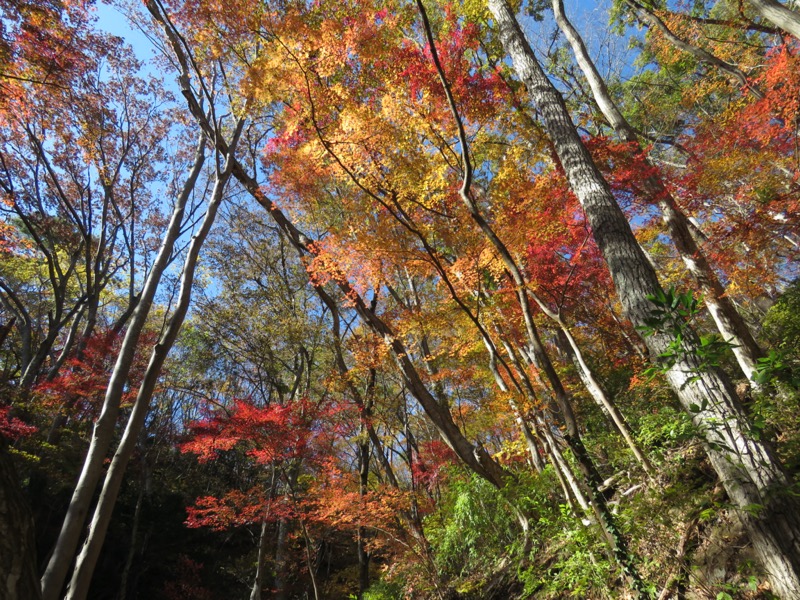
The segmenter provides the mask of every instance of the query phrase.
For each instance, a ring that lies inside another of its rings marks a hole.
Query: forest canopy
[[[561,0],[313,0],[113,0],[0,0],[0,599],[19,600],[278,598],[438,599],[475,598],[800,599],[800,154],[800,9],[776,0],[618,0],[590,7]]]

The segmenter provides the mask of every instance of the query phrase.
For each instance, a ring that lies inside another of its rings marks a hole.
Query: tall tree
[[[787,598],[800,593],[800,554],[797,544],[800,539],[800,523],[796,502],[790,495],[781,493],[790,480],[770,447],[750,434],[748,420],[727,377],[720,370],[704,368],[698,356],[697,340],[690,331],[685,339],[676,337],[673,329],[656,332],[644,340],[654,356],[677,346],[678,356],[667,372],[667,377],[683,405],[703,433],[708,455],[731,499],[741,510],[740,514],[760,559],[777,591]],[[619,297],[628,316],[634,324],[645,326],[654,309],[648,297],[655,297],[661,289],[656,275],[635,239],[627,221],[577,133],[561,96],[547,77],[527,42],[509,4],[502,0],[490,0],[489,4],[504,47],[513,60],[514,67],[541,112],[544,126],[555,147],[573,190],[583,205],[599,247],[605,257]],[[764,508],[754,515],[746,510],[754,504]]]
[[[646,198],[659,207],[663,220],[684,264],[699,286],[709,311],[724,339],[730,343],[741,369],[748,381],[753,381],[758,361],[764,355],[749,328],[737,310],[696,241],[687,218],[680,208],[657,171],[644,184]],[[638,154],[644,154],[639,142],[637,133],[618,109],[588,52],[582,39],[567,17],[561,0],[553,0],[552,6],[557,24],[568,41],[579,65],[590,86],[594,97],[604,117],[623,141],[631,144],[631,149]],[[742,86],[748,85],[745,78]]]
[[[71,563],[80,540],[81,532],[100,478],[105,460],[112,441],[120,409],[121,400],[141,334],[148,319],[159,284],[168,266],[176,244],[182,233],[195,186],[200,176],[205,159],[205,139],[200,139],[188,177],[176,197],[168,226],[164,232],[161,246],[155,259],[126,332],[107,387],[100,414],[95,422],[88,451],[57,541],[42,578],[42,590],[43,598],[54,600],[60,596]]]
[[[237,122],[229,145],[228,155],[224,157],[224,165],[217,164],[214,184],[203,219],[198,229],[193,235],[187,250],[181,274],[180,290],[176,306],[152,353],[124,432],[107,471],[89,528],[85,543],[78,555],[76,564],[66,595],[68,599],[82,600],[87,597],[92,576],[102,547],[126,468],[135,448],[150,407],[150,403],[167,356],[175,342],[188,312],[192,296],[194,280],[200,251],[211,229],[224,196],[231,172],[238,141],[245,122],[241,119]]]

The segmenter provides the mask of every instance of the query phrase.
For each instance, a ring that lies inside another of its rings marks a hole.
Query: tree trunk
[[[794,11],[787,8],[776,0],[749,0],[749,4],[754,8],[757,14],[777,27],[786,31],[793,35],[796,39],[800,39],[800,15]]]
[[[764,355],[744,320],[738,312],[707,260],[692,231],[693,227],[659,176],[655,175],[647,179],[644,191],[648,200],[660,208],[663,220],[679,254],[687,269],[698,284],[709,311],[723,339],[733,344],[733,351],[742,372],[749,381],[753,380],[758,359]],[[594,97],[603,115],[621,139],[634,145],[634,151],[643,154],[636,132],[614,103],[608,90],[581,38],[564,13],[563,0],[552,0],[556,21],[572,48],[577,62],[588,81]]]
[[[316,576],[317,567],[316,560],[312,556],[312,541],[309,535],[303,519],[299,517],[299,521],[303,535],[306,561],[313,592],[314,600],[320,600]]]
[[[578,373],[586,388],[595,401],[625,440],[634,455],[652,481],[655,471],[650,461],[635,441],[626,420],[616,405],[608,396],[604,388],[596,378],[593,372],[586,362],[580,349],[570,332],[562,322],[559,332],[559,345],[576,366]]]
[[[366,429],[366,422],[367,414],[362,417],[360,436],[361,440],[359,444],[359,493],[362,504],[362,510],[365,510],[366,495],[368,488],[370,451],[370,444],[368,435]],[[359,524],[357,534],[357,548],[359,572],[359,590],[358,597],[361,599],[368,588],[370,583],[369,576],[369,571],[370,555],[365,546],[367,534],[366,527]]]
[[[589,514],[591,510],[589,502],[574,475],[550,429],[551,426],[542,418],[539,423],[539,428],[542,438],[545,442],[545,446],[555,469],[565,481],[568,487],[564,489],[568,495],[568,499],[573,498],[584,513]],[[576,518],[582,518],[579,513],[575,512]]]
[[[229,178],[237,139],[245,122],[239,121],[223,172],[219,173],[202,224],[193,237],[188,249],[183,268],[178,301],[174,312],[164,332],[154,348],[124,433],[107,472],[102,490],[93,515],[85,543],[79,555],[66,595],[66,600],[83,600],[87,597],[91,580],[102,546],[129,460],[132,455],[149,410],[150,402],[167,356],[175,342],[191,303],[193,281],[200,250],[213,224]]]
[[[57,600],[61,593],[67,573],[80,539],[80,535],[98,482],[102,474],[104,461],[111,443],[119,411],[119,406],[140,336],[145,324],[162,275],[168,264],[175,242],[179,237],[186,207],[205,160],[204,149],[205,139],[198,144],[192,169],[185,185],[178,197],[160,248],[123,341],[108,385],[100,414],[94,426],[89,448],[57,541],[42,579],[42,600]]]
[[[514,414],[515,420],[525,441],[530,457],[531,462],[536,471],[540,473],[544,470],[545,465],[543,460],[539,453],[539,449],[536,439],[518,405],[513,399],[509,398],[509,404]],[[497,352],[491,341],[484,337],[484,343],[489,353],[489,366],[498,387],[502,392],[508,393],[509,389],[506,383],[503,379],[497,367]],[[509,345],[504,341],[507,352],[511,358],[512,362],[519,372],[525,373],[514,360],[515,360],[514,354]],[[524,380],[528,380],[525,376]]]
[[[784,492],[791,484],[774,453],[762,442],[750,437],[748,425],[734,390],[725,375],[717,369],[704,370],[696,354],[696,343],[688,331],[680,358],[667,372],[667,377],[678,398],[704,436],[708,455],[733,503],[738,506],[757,553],[770,578],[774,590],[785,598],[800,598],[800,507],[795,499]],[[514,67],[541,112],[544,126],[555,147],[570,184],[583,207],[597,243],[608,265],[619,298],[629,319],[636,325],[644,325],[653,307],[648,297],[661,289],[656,275],[644,257],[622,212],[579,137],[562,98],[547,77],[536,59],[506,0],[489,0],[489,6],[495,18],[503,46],[512,59]],[[677,341],[673,332],[659,332],[644,340],[655,357]]]
[[[250,600],[261,600],[264,574],[264,568],[266,557],[268,534],[268,528],[266,518],[261,525],[258,545],[256,571],[253,584],[250,595]]]
[[[286,554],[286,538],[288,534],[288,523],[286,519],[282,518],[278,521],[277,536],[275,547],[275,576],[274,580],[275,590],[275,600],[286,600],[286,594],[285,571],[287,567]]]
[[[16,322],[16,317],[12,316],[9,321],[0,326],[0,349],[10,333],[14,326]]]
[[[0,435],[0,600],[36,600],[41,598],[41,588],[38,575],[34,521],[31,511],[20,484],[12,458],[5,440]],[[0,350],[14,325],[17,318],[13,317],[0,327]]]
[[[146,487],[142,480],[134,511],[133,522],[130,535],[130,543],[127,554],[126,559],[121,575],[118,596],[118,600],[126,600],[130,583],[130,575],[137,552],[138,541],[142,509],[144,504]]]

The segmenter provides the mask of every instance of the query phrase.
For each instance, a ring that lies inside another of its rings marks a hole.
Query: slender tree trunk
[[[1,348],[10,332],[11,332],[16,322],[16,317],[12,317],[9,321],[0,326],[0,348]]]
[[[6,441],[0,435],[0,597],[4,600],[38,600],[41,596],[41,588],[38,576],[34,519],[22,488]],[[0,350],[14,325],[17,318],[13,317],[0,327]],[[0,380],[0,385],[6,384]]]
[[[18,386],[23,389],[30,389],[36,382],[39,377],[43,366],[61,330],[61,326],[52,320],[51,321],[47,335],[41,343],[24,370]]]
[[[75,356],[79,359],[83,358],[84,352],[89,339],[93,333],[96,325],[99,299],[90,298],[88,304],[86,322],[75,347]],[[76,395],[72,394],[63,404],[51,423],[47,436],[47,443],[56,446],[60,440],[62,427],[68,422],[68,409],[72,407]],[[67,355],[67,350],[71,343],[67,343],[59,358],[47,373],[47,380],[52,381],[56,378]],[[81,313],[76,316],[76,325],[80,319]],[[71,330],[69,338],[73,336]]]
[[[359,493],[362,505],[362,510],[365,510],[366,496],[368,488],[369,470],[370,448],[369,438],[366,429],[366,414],[362,419],[360,436],[362,441],[359,444]],[[357,534],[357,548],[359,571],[359,598],[362,598],[368,588],[370,583],[369,574],[370,555],[365,548],[367,533],[366,527],[359,524]]]
[[[626,420],[616,405],[608,396],[604,388],[597,379],[589,366],[586,362],[580,349],[568,328],[562,323],[559,331],[562,350],[567,354],[573,362],[584,385],[600,408],[612,422],[652,481],[656,471],[647,457],[635,441]]]
[[[191,302],[193,282],[200,250],[213,224],[229,178],[233,162],[233,153],[244,122],[239,121],[223,172],[218,174],[205,216],[199,229],[194,235],[188,249],[183,268],[178,301],[174,312],[164,332],[154,348],[124,433],[106,474],[105,481],[90,524],[88,535],[78,558],[66,596],[66,600],[83,600],[87,597],[91,580],[102,546],[129,460],[132,455],[149,409],[151,399],[160,376],[163,365],[179,333]]]
[[[590,504],[573,473],[550,429],[551,426],[543,418],[539,424],[539,429],[546,446],[547,452],[554,466],[564,479],[568,487],[567,494],[572,496],[585,514],[589,514],[591,511]],[[576,513],[576,517],[580,518],[580,514]]]
[[[20,322],[17,326],[20,336],[20,372],[24,373],[32,357],[32,345],[33,341],[32,326],[32,321],[28,315],[24,314]]]
[[[56,544],[42,579],[42,600],[57,600],[61,593],[67,573],[80,539],[80,535],[98,482],[102,474],[104,461],[111,443],[119,411],[119,406],[140,336],[145,324],[162,275],[168,264],[175,242],[179,237],[186,206],[199,176],[205,159],[203,139],[199,144],[194,159],[194,163],[186,184],[178,197],[160,248],[121,346],[106,392],[100,414],[94,426],[89,448]]]
[[[136,555],[137,551],[139,532],[141,521],[141,515],[145,497],[145,487],[144,482],[142,482],[137,499],[134,512],[133,523],[130,536],[130,544],[128,550],[124,567],[121,574],[118,600],[126,600],[130,583],[130,575]]]
[[[582,508],[579,508],[577,501],[569,486],[568,481],[559,463],[552,459],[550,460],[552,468],[561,487],[566,502],[569,507],[571,512],[576,519],[581,519],[586,510]]]
[[[704,436],[708,455],[750,534],[752,542],[776,592],[786,598],[800,597],[800,507],[797,500],[785,493],[792,483],[768,446],[750,436],[747,420],[730,382],[719,369],[704,369],[696,354],[695,340],[688,331],[680,358],[667,372],[667,377],[678,398]],[[645,259],[622,212],[579,137],[562,98],[539,65],[506,0],[489,0],[489,6],[495,18],[503,46],[512,59],[514,67],[541,112],[544,126],[555,147],[573,190],[583,206],[599,247],[608,265],[619,298],[629,319],[636,325],[645,325],[653,307],[648,297],[661,289],[656,275]],[[658,332],[644,340],[655,357],[678,342],[673,332]]]
[[[539,453],[539,448],[535,437],[516,402],[510,399],[509,403],[520,431],[525,441],[530,456],[531,462],[537,472],[541,473],[544,469],[545,465]],[[497,352],[492,342],[484,337],[484,343],[489,353],[489,367],[495,379],[496,384],[501,391],[506,393],[510,391],[505,381],[502,377],[497,366]],[[513,361],[513,352],[507,347],[507,352],[511,355]]]
[[[542,473],[545,469],[546,465],[540,452],[540,444],[537,440],[526,420],[522,419],[518,419],[518,423],[521,428],[531,458],[531,464],[538,473]],[[519,414],[519,409],[517,408],[515,413]]]
[[[663,220],[679,254],[687,269],[698,284],[709,311],[722,337],[733,344],[733,352],[742,371],[748,381],[753,381],[758,359],[764,355],[751,331],[727,294],[697,242],[691,222],[681,210],[659,175],[655,175],[647,179],[644,191],[649,201],[660,208]],[[594,97],[603,115],[621,139],[634,145],[633,151],[643,154],[636,132],[617,107],[578,33],[564,14],[563,0],[552,0],[556,22],[571,46],[577,62],[588,81]]]
[[[256,571],[253,584],[250,595],[250,600],[261,600],[264,575],[264,569],[266,557],[268,536],[268,525],[265,518],[261,525],[258,545]]]
[[[75,345],[78,337],[78,330],[82,321],[83,311],[79,310],[75,316],[69,329],[67,337],[62,347],[56,360],[52,361],[52,364],[47,371],[46,380],[51,381],[56,377],[66,359],[70,354],[74,345]]]
[[[306,561],[313,592],[314,600],[319,600],[319,595],[316,576],[316,572],[317,568],[316,561],[312,556],[312,542],[304,522],[301,517],[299,520],[303,535]]]
[[[286,538],[288,534],[288,523],[286,519],[282,518],[278,521],[277,533],[277,537],[275,545],[275,576],[274,580],[275,590],[275,600],[286,600],[286,595],[285,572],[287,567],[286,554]]]

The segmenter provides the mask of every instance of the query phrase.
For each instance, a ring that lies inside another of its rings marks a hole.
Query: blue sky
[[[96,12],[98,20],[98,26],[109,33],[123,38],[132,46],[138,58],[146,62],[154,56],[155,50],[150,42],[144,34],[137,29],[133,28],[124,15],[119,12],[116,8],[106,3],[101,2],[96,5]]]

